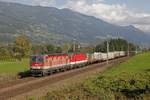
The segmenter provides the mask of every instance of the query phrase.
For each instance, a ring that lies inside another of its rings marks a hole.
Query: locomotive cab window
[[[42,57],[38,57],[40,58],[37,58],[37,62],[44,62],[44,59]]]
[[[31,60],[32,62],[36,62],[36,57],[32,57]]]
[[[44,62],[44,61],[43,57],[39,57],[36,56],[32,57],[31,61],[32,59],[32,62]]]

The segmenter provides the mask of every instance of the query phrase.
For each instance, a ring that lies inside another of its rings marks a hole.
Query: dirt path
[[[29,81],[36,80],[36,78],[32,77],[27,77],[29,78],[18,79],[10,81],[6,81],[0,82],[0,90],[4,88],[11,87],[15,85],[25,83]]]
[[[23,83],[14,85],[14,84],[11,86],[3,88],[0,89],[0,100],[8,99],[21,100],[25,99],[29,97],[34,96],[37,98],[46,94],[48,91],[56,89],[62,88],[67,85],[75,83],[80,82],[80,80],[84,79],[92,75],[93,74],[103,71],[108,68],[115,64],[119,63],[127,59],[128,58],[121,58],[116,60],[110,61],[109,65],[106,65],[106,62],[101,63],[92,65],[90,65],[86,67],[81,68],[72,70],[66,72],[60,73],[46,77],[42,78],[39,78],[31,81],[27,81]]]

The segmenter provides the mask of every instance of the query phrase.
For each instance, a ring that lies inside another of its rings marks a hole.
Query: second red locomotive
[[[31,68],[30,68],[31,70],[31,74],[32,72],[35,76],[36,75],[40,74],[44,76],[52,73],[58,71],[67,69],[83,65],[83,64],[87,63],[88,59],[87,55],[85,54],[79,53],[81,54],[62,54],[46,55],[39,55],[31,56],[31,65],[30,63]]]

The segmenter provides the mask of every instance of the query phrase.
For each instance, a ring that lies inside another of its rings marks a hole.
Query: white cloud
[[[82,13],[100,18],[108,22],[120,25],[134,25],[134,26],[139,28],[145,31],[149,31],[150,33],[150,27],[149,29],[150,23],[150,14],[146,13],[139,13],[135,11],[130,9],[124,4],[122,5],[118,4],[114,4],[110,5],[111,4],[106,4],[104,0],[100,0],[97,2],[95,2],[89,3],[88,0],[70,0],[65,6],[66,8],[70,8],[71,9],[79,12]]]
[[[31,4],[33,5],[46,6],[53,6],[57,3],[55,1],[57,0],[31,0]]]
[[[144,31],[149,33],[150,31],[150,24],[146,24],[148,25],[133,25],[136,27],[142,30],[144,30]]]
[[[19,3],[24,4],[35,6],[49,6],[47,7],[51,6],[55,6],[56,4],[56,0],[0,0],[0,1],[9,2]]]
[[[69,2],[68,3],[66,6],[66,7],[79,12],[90,15],[95,16],[99,18],[100,18],[113,22],[111,21],[116,21],[114,22],[124,20],[126,19],[126,16],[124,16],[127,12],[126,13],[126,9],[125,5],[110,5],[102,3],[101,1],[97,3],[90,4],[85,0],[79,0],[73,1],[73,0]]]

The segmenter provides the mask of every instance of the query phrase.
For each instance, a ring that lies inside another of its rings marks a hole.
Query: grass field
[[[67,100],[65,99],[80,100],[126,100],[150,100],[150,52],[146,52],[148,53],[139,54],[131,58],[127,61],[118,65],[116,65],[113,67],[97,75],[96,76],[85,80],[79,84],[70,86],[61,90],[52,91],[48,93],[47,94],[47,95],[43,97],[46,100],[47,100],[51,98],[58,99],[56,100],[62,99]]]
[[[6,61],[0,61],[0,74],[18,74],[16,73],[21,72],[29,69],[29,59],[24,59],[21,61],[8,62]]]
[[[143,72],[143,73],[147,71],[150,71],[150,52],[145,53],[141,54],[140,54],[129,59],[128,61],[116,66],[115,66],[111,69],[104,72],[104,75],[108,75],[113,76],[111,75],[115,76],[113,75],[118,75],[122,73],[130,73],[135,74],[133,73]]]

